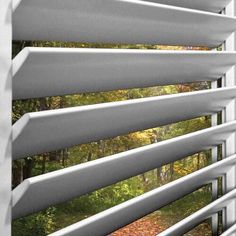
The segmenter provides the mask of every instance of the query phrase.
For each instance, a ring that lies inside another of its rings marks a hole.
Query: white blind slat
[[[143,87],[202,81],[210,81],[219,79],[235,64],[236,58],[236,53],[232,53],[188,51],[176,51],[140,50],[102,49],[71,49],[49,48],[25,48],[13,61],[13,99],[20,99],[80,93],[105,91],[121,89],[139,88]]]
[[[67,0],[65,5],[65,0],[25,0],[15,1],[13,19],[13,38],[16,40],[38,40],[69,41],[92,42],[115,43],[142,43],[153,44],[203,46],[216,47],[223,43],[228,36],[236,30],[236,19],[233,17],[229,17],[221,15],[160,4],[135,0]]]
[[[131,100],[127,101],[115,102],[93,105],[71,108],[67,108],[49,111],[34,112],[26,114],[18,121],[13,125],[13,159],[17,159],[26,156],[59,149],[83,143],[87,143],[101,139],[109,138],[135,131],[151,128],[197,117],[211,114],[222,110],[235,95],[236,87],[229,88],[209,90],[171,95]]]
[[[195,9],[212,12],[218,13],[221,12],[230,1],[231,0],[196,0],[198,1],[194,0],[143,0],[145,1],[154,2],[163,4],[176,6],[190,8]]]

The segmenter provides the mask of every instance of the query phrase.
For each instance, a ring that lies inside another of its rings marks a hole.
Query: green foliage
[[[12,233],[13,236],[45,236],[53,232],[55,228],[55,208],[52,207],[41,213],[30,216],[26,218],[23,218],[16,220],[13,222]]]
[[[60,209],[64,212],[70,213],[73,212],[91,214],[97,213],[104,210],[114,206],[130,199],[142,194],[145,191],[141,188],[140,179],[137,177],[127,180],[123,181],[114,185],[110,186],[94,192],[90,194],[77,198],[73,200],[68,203],[61,205]]]
[[[210,185],[200,189],[190,194],[179,200],[178,200],[162,209],[162,214],[164,214],[172,217],[174,221],[174,222],[171,223],[175,223],[187,217],[198,210],[210,203],[212,198],[210,189]]]

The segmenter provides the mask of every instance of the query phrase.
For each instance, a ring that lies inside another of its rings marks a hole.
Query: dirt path
[[[163,231],[172,225],[171,221],[173,221],[172,217],[167,218],[166,216],[160,215],[155,213],[155,214],[145,217],[109,235],[110,236],[155,236]],[[203,223],[185,235],[186,236],[211,236],[211,230],[209,224]]]
[[[166,227],[167,223],[162,221],[164,220],[157,216],[155,216],[155,218],[152,216],[148,216],[137,221],[119,230],[110,235],[111,236],[155,236],[159,233],[163,231]]]

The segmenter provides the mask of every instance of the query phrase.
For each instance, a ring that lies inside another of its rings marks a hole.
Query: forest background
[[[43,236],[123,202],[163,185],[204,167],[211,163],[211,151],[205,151],[185,158],[181,160],[118,183],[87,195],[72,200],[63,204],[58,205],[36,214],[13,221],[13,236]],[[163,141],[175,137],[209,127],[211,124],[211,117],[207,116],[138,132],[132,133],[114,138],[77,146],[35,156],[31,156],[13,163],[13,188],[20,184],[24,179],[82,163],[87,162],[146,145]],[[196,83],[153,87],[138,89],[120,90],[116,91],[71,95],[60,97],[51,97],[36,99],[31,99],[13,102],[13,123],[17,121],[22,115],[28,112],[55,109],[124,100],[194,91],[205,89],[210,89],[211,85],[205,81]],[[206,205],[211,201],[211,186],[206,186],[180,200],[177,201],[112,234],[114,236],[153,236]],[[203,48],[189,48],[153,45],[122,45],[100,44],[76,43],[44,42],[13,42],[13,57],[21,50],[25,47],[31,46],[38,47],[59,47],[82,48],[115,48],[138,49],[173,50],[203,50]],[[201,235],[211,235],[210,222],[206,221],[186,235]]]

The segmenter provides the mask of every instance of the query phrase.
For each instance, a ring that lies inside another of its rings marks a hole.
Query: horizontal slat
[[[144,216],[153,212],[158,209],[194,191],[220,176],[226,173],[231,166],[236,163],[236,157],[235,155],[214,164],[182,178],[172,182],[157,189],[144,194],[107,210],[86,219],[61,230],[51,235],[52,236],[67,236],[65,235],[76,236],[78,235],[83,236],[91,235],[95,236],[106,235]]]
[[[60,0],[15,0],[13,3],[13,38],[16,40],[46,40],[91,42],[116,43],[139,43],[156,44],[179,45],[188,45],[216,47],[223,43],[231,33],[236,30],[236,18],[210,13],[149,2],[134,0],[67,0],[68,1]]]
[[[232,191],[223,196],[205,207],[186,218],[176,224],[165,231],[159,234],[159,236],[168,236],[179,235],[183,235],[201,223],[205,220],[209,218],[214,214],[220,211],[227,206],[230,202],[236,198],[236,190],[232,190]],[[236,230],[236,227],[233,228],[229,230],[232,234],[233,230]],[[231,234],[226,234],[226,235],[222,234],[225,236],[227,235],[230,236]]]
[[[236,224],[234,225],[222,234],[220,235],[223,236],[232,236],[232,234],[236,232]]]
[[[190,0],[144,0],[146,1],[159,3],[169,5],[171,5],[183,7],[207,11],[218,13],[224,9],[229,3],[231,0]]]
[[[13,158],[16,159],[30,155],[64,148],[83,143],[87,143],[101,139],[113,137],[135,131],[151,128],[197,117],[214,113],[223,109],[236,94],[236,87],[202,91],[155,97],[94,105],[48,111],[37,112],[25,114],[13,127]]]
[[[236,53],[232,52],[193,52],[187,51],[181,52],[149,50],[89,49],[72,49],[38,48],[26,48],[13,60],[13,95],[14,99],[20,99],[49,96],[62,95],[78,93],[106,91],[112,90],[163,85],[201,81],[215,80],[220,78],[235,64],[236,58]]]
[[[71,199],[123,180],[162,166],[198,152],[204,149],[223,143],[230,134],[236,130],[236,121],[215,127],[196,132],[169,140],[139,148],[83,164],[46,174],[31,178],[26,180],[13,191],[13,198],[15,203],[14,207],[14,211],[17,216],[25,215],[42,210],[50,206],[67,201]],[[43,188],[45,190],[45,194],[38,198]]]

